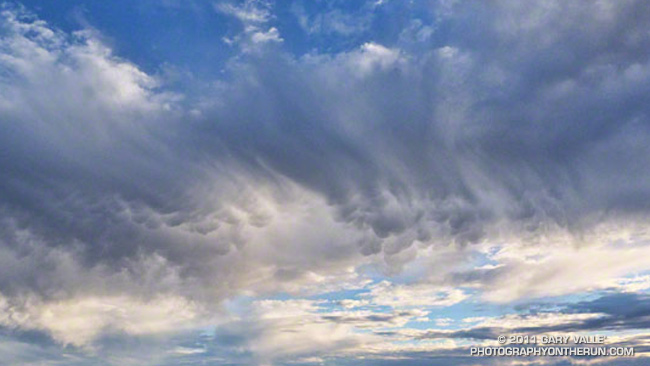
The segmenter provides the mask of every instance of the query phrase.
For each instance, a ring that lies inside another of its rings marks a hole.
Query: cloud
[[[529,308],[529,313],[511,314],[495,317],[469,318],[462,322],[472,326],[456,330],[436,329],[421,332],[407,331],[403,333],[425,339],[437,339],[456,338],[477,340],[494,343],[498,335],[508,334],[535,335],[558,334],[578,335],[590,332],[619,331],[641,331],[647,328],[649,311],[647,295],[629,294],[606,294],[594,300],[566,304],[559,306],[554,310]],[[614,335],[608,341],[609,346],[621,340],[619,336]],[[635,332],[630,332],[634,337],[638,336]]]
[[[277,28],[272,27],[266,32],[257,32],[253,34],[251,38],[254,43],[275,42],[281,42],[282,40],[277,29]]]
[[[247,0],[243,4],[239,5],[227,2],[219,2],[214,4],[214,9],[218,12],[234,17],[240,21],[243,26],[243,30],[230,38],[226,37],[222,40],[227,44],[231,45],[233,44],[238,45],[243,52],[247,53],[259,51],[263,44],[268,43],[279,43],[283,41],[277,28],[272,26],[267,28],[267,24],[273,17],[271,11],[272,4],[266,1],[252,0]]]
[[[36,300],[27,300],[22,306],[10,305],[6,299],[2,299],[2,314],[11,314],[0,321],[4,326],[47,331],[54,339],[61,341],[64,345],[69,344],[76,346],[88,346],[103,332],[124,332],[131,335],[152,334],[161,334],[180,331],[193,326],[193,320],[197,318],[198,309],[183,298],[165,298],[142,302],[124,297],[115,297],[111,298],[85,298],[81,299],[73,298],[65,301],[53,303],[40,303]]]
[[[437,288],[439,287],[424,284],[414,285],[395,285],[385,281],[379,283],[370,287],[370,292],[363,295],[370,298],[373,305],[384,306],[389,306],[395,308],[421,307],[446,306],[451,306],[464,300],[468,297],[461,289],[453,288]]]
[[[2,156],[3,171],[7,172],[7,179],[3,179],[0,226],[3,270],[0,291],[13,305],[33,296],[37,308],[25,310],[36,320],[24,326],[47,330],[59,341],[81,345],[93,340],[105,328],[123,329],[120,319],[132,319],[150,302],[195,301],[213,304],[230,292],[279,290],[264,285],[268,282],[298,287],[301,282],[326,284],[342,277],[331,278],[337,271],[352,278],[349,269],[356,255],[349,241],[361,240],[358,235],[334,221],[321,199],[276,175],[268,177],[275,185],[224,161],[222,166],[214,160],[206,161],[187,148],[198,136],[178,127],[193,119],[184,113],[176,95],[157,90],[158,82],[132,64],[113,55],[109,49],[85,32],[69,35],[49,29],[47,24],[19,11],[4,10],[2,48],[4,73],[1,88],[2,141],[8,154]],[[80,321],[92,328],[70,335],[51,323],[38,320],[45,313],[64,313],[80,305],[95,321]],[[332,235],[319,235],[338,231],[340,245],[325,247],[322,240],[333,240]],[[309,248],[322,252],[318,261]],[[318,263],[329,256],[334,262]],[[101,303],[119,310],[103,309]]]
[[[429,312],[421,309],[386,309],[383,303],[364,304],[361,310],[357,306],[349,307],[347,303],[334,305],[327,300],[292,299],[288,300],[260,300],[254,301],[240,310],[247,316],[224,323],[216,328],[213,346],[225,350],[240,350],[240,356],[232,356],[237,359],[251,352],[256,363],[270,363],[274,364],[301,358],[318,358],[326,359],[345,356],[354,357],[365,354],[379,354],[409,350],[430,350],[440,348],[441,344],[431,344],[415,345],[410,344],[396,345],[391,342],[392,335],[405,327],[408,323],[421,321]]]
[[[349,9],[343,10],[331,4],[324,4],[328,9],[320,9],[316,12],[309,12],[301,2],[294,2],[291,8],[292,12],[296,17],[301,28],[310,35],[315,36],[330,35],[334,35],[350,37],[369,31],[373,18],[373,9],[367,5],[363,6],[355,12],[350,12]]]
[[[247,0],[239,6],[234,3],[228,2],[220,2],[214,3],[215,10],[235,17],[243,23],[266,23],[271,18],[270,3],[264,1],[254,0]]]
[[[579,292],[616,288],[641,291],[644,287],[642,278],[632,281],[624,277],[633,274],[637,274],[646,270],[650,264],[645,259],[649,250],[646,237],[640,237],[626,242],[625,231],[611,231],[615,238],[607,238],[608,235],[595,229],[594,233],[584,240],[588,243],[583,246],[572,247],[573,237],[565,244],[558,238],[556,243],[536,246],[525,246],[512,245],[501,247],[489,247],[487,257],[493,264],[474,268],[470,270],[448,274],[449,281],[458,285],[481,287],[483,298],[488,301],[505,303],[521,299],[564,295]]]
[[[242,346],[254,362],[295,357],[312,357],[316,350],[351,350],[380,340],[355,334],[355,328],[400,323],[419,316],[418,307],[455,305],[467,299],[465,287],[472,286],[484,300],[498,302],[608,288],[630,275],[647,269],[650,135],[648,120],[650,64],[647,5],[635,1],[580,4],[552,1],[527,4],[509,1],[433,4],[435,29],[425,20],[414,21],[407,4],[385,3],[380,8],[404,6],[405,20],[340,51],[291,54],[290,38],[267,2],[217,3],[215,9],[239,22],[229,41],[236,46],[236,55],[227,64],[226,77],[200,91],[170,90],[162,78],[119,56],[90,32],[64,33],[18,7],[3,6],[0,43],[0,164],[0,293],[3,299],[3,324],[42,332],[56,341],[79,346],[105,342],[112,330],[136,337],[173,329],[178,323],[202,318],[204,309],[216,316],[226,298],[286,293],[292,297],[340,289],[343,283],[362,288],[367,284],[361,270],[380,269],[385,274],[418,274],[404,286],[381,281],[366,295],[346,304],[347,312],[324,319],[314,311],[315,303],[281,303],[311,321],[304,322],[258,303],[254,319],[241,319],[219,329],[218,341]],[[567,321],[565,325],[622,328],[611,314],[601,319]],[[392,307],[396,311],[377,315],[364,306]],[[334,13],[321,24],[348,24]],[[80,320],[78,328],[64,329],[60,321]],[[479,255],[488,263],[464,268]],[[162,305],[157,312],[146,311],[154,300]],[[12,313],[28,317],[23,323],[6,315]],[[492,326],[473,329],[492,336]],[[184,316],[167,320],[175,311]]]
[[[387,47],[374,42],[337,55],[308,55],[293,61],[270,53],[241,66],[240,82],[222,94],[220,107],[212,113],[223,123],[213,127],[220,136],[233,136],[229,151],[256,166],[270,169],[323,195],[337,211],[338,219],[372,233],[377,237],[364,244],[364,253],[396,254],[417,242],[470,244],[482,241],[538,240],[572,237],[575,242],[599,223],[621,220],[643,223],[648,219],[646,209],[623,197],[643,195],[646,176],[636,167],[647,155],[642,142],[648,134],[643,103],[634,104],[637,117],[612,116],[620,102],[604,100],[602,96],[615,93],[641,95],[640,84],[625,76],[625,69],[645,69],[643,61],[631,62],[600,42],[594,50],[575,50],[575,73],[557,81],[540,82],[530,68],[532,64],[548,62],[541,50],[522,47],[520,56],[468,43],[470,35],[509,39],[510,35],[496,20],[478,26],[467,35],[457,34],[459,42],[404,55],[398,44]],[[621,57],[620,72],[609,69],[603,61]],[[565,38],[556,35],[549,40],[571,52]],[[474,8],[458,8],[446,22],[462,16]],[[515,17],[507,3],[500,3],[496,9]],[[531,23],[531,30],[520,38],[539,36]],[[631,158],[613,162],[624,151]],[[616,130],[604,121],[619,120]],[[511,64],[522,57],[530,63]],[[592,108],[603,109],[603,114],[595,115]],[[591,58],[591,53],[601,53],[603,58]],[[628,10],[621,9],[617,16],[624,17]],[[587,11],[601,12],[597,6]],[[620,183],[616,177],[627,177]]]
[[[327,319],[325,314],[321,315],[317,311],[319,307],[318,303],[310,300],[289,300],[285,301],[265,300],[253,303],[250,310],[252,314],[244,319],[223,325],[216,330],[215,341],[215,346],[245,350],[252,353],[255,363],[261,364],[298,357],[312,357],[333,352],[340,353],[355,349],[363,339],[353,334],[353,328],[338,319]]]

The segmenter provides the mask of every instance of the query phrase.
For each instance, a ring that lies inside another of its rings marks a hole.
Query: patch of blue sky
[[[226,43],[224,39],[233,37],[244,30],[245,25],[234,17],[215,10],[216,2],[202,1],[130,1],[126,0],[102,1],[71,0],[64,2],[55,2],[44,0],[29,0],[22,2],[26,8],[56,28],[69,32],[90,28],[96,29],[106,43],[112,47],[114,54],[136,64],[146,72],[153,74],[169,66],[197,75],[204,79],[222,79],[228,61],[239,52],[237,47]],[[320,54],[334,54],[355,49],[367,42],[376,42],[390,47],[402,41],[404,34],[400,32],[407,19],[416,18],[420,27],[430,27],[433,21],[431,13],[425,6],[399,2],[385,2],[378,6],[376,1],[278,1],[271,4],[271,15],[264,27],[276,27],[284,40],[282,49],[297,56],[313,52]]]
[[[408,48],[410,41],[436,41],[442,44],[447,30],[435,21],[435,11],[431,11],[431,5],[420,2],[358,0],[356,1],[300,1],[275,3],[278,15],[279,28],[287,42],[290,51],[298,55],[314,51],[323,54],[333,54],[350,51],[367,42],[378,43],[388,47],[399,46]],[[430,37],[435,33],[436,37]]]
[[[343,290],[314,295],[309,297],[309,299],[318,300],[338,301],[350,299],[355,300],[359,300],[362,298],[359,296],[369,292],[369,290],[365,288],[361,289],[349,289]]]
[[[429,321],[419,322],[421,321],[411,321],[404,326],[413,329],[420,329],[422,330],[434,328],[448,329],[452,330],[465,328],[472,323],[464,320],[472,318],[488,318],[501,316],[512,313],[512,308],[508,305],[494,304],[466,299],[468,300],[446,307],[437,307],[421,308],[429,312],[428,316]],[[447,325],[441,326],[439,322],[442,319],[450,319]]]
[[[315,51],[319,53],[336,53],[353,49],[366,42],[375,41],[377,34],[371,31],[372,21],[376,13],[375,9],[369,6],[369,1],[309,1],[275,2],[274,11],[277,15],[279,28],[285,39],[288,49],[294,54],[299,55]]]
[[[562,312],[568,305],[591,301],[598,299],[608,294],[620,292],[610,290],[600,290],[579,292],[558,296],[546,297],[529,300],[522,300],[513,302],[509,304],[512,308],[514,312],[525,314],[541,312]]]
[[[190,70],[193,74],[216,78],[222,71],[226,62],[236,51],[221,40],[231,30],[240,26],[235,19],[215,11],[211,2],[203,1],[186,2],[166,1],[133,1],[125,0],[103,1],[93,1],[71,0],[63,2],[55,2],[44,0],[29,0],[22,2],[26,8],[53,26],[66,32],[71,32],[87,28],[96,29],[113,49],[114,54],[136,64],[147,73],[157,73],[163,65],[172,65],[183,70]]]

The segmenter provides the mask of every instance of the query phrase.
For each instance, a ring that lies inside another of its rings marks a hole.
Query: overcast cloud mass
[[[123,0],[104,2],[26,0],[0,5],[0,365],[232,365],[255,366],[310,365],[644,365],[650,348],[650,3],[630,0],[559,1],[354,0],[283,1]],[[469,347],[494,345],[501,334],[607,335],[607,346],[635,347],[635,358],[470,358]]]

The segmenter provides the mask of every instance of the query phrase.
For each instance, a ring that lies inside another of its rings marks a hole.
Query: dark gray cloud
[[[608,314],[601,320],[596,320],[587,322],[586,327],[609,329],[643,329],[650,326],[650,296],[645,294],[629,293],[620,293],[607,295],[591,301],[586,301],[573,304],[567,306],[567,311],[579,313],[599,313]]]
[[[355,77],[358,71],[344,68],[346,54],[314,64],[264,54],[252,58],[241,71],[239,79],[250,81],[229,88],[223,108],[216,112],[215,135],[234,137],[225,141],[231,151],[250,162],[260,163],[322,194],[337,207],[342,220],[372,229],[379,238],[396,236],[416,226],[421,238],[429,238],[436,227],[436,239],[466,243],[480,240],[493,222],[503,218],[524,224],[531,231],[544,226],[549,221],[580,230],[583,218],[605,212],[620,214],[647,214],[647,172],[637,168],[646,164],[647,114],[647,43],[642,19],[647,7],[631,2],[617,3],[606,9],[596,4],[576,6],[558,3],[521,6],[507,1],[493,5],[462,4],[444,23],[451,30],[449,48],[428,49],[404,56],[412,58],[366,77]],[[465,17],[478,16],[477,6],[489,15],[475,26]],[[584,17],[594,19],[588,27],[578,20]],[[407,238],[400,248],[411,244]]]
[[[18,29],[19,20],[5,21],[4,53],[34,64],[27,67],[7,62],[2,91],[6,105],[2,113],[3,172],[2,199],[5,246],[15,246],[11,232],[23,227],[51,247],[74,247],[88,266],[111,263],[118,267],[139,255],[158,253],[190,274],[212,264],[204,259],[229,253],[247,240],[238,235],[240,225],[263,225],[267,222],[251,195],[262,185],[269,188],[279,202],[295,198],[282,192],[287,180],[321,196],[336,210],[335,220],[372,235],[360,243],[360,253],[397,253],[418,240],[428,243],[473,243],[495,234],[494,224],[505,220],[543,236],[549,222],[574,230],[587,229],[592,216],[646,215],[648,198],[647,147],[649,128],[647,121],[648,36],[644,31],[646,6],[632,1],[613,4],[607,9],[597,4],[570,5],[557,2],[524,6],[510,2],[457,4],[440,21],[449,39],[444,48],[423,39],[421,51],[400,54],[399,43],[386,47],[375,45],[337,55],[296,58],[280,52],[274,44],[247,55],[231,65],[232,82],[211,97],[215,101],[195,118],[172,108],[174,97],[157,91],[148,77],[124,61],[104,57],[102,47],[59,34],[44,36],[50,29],[33,26],[34,36]],[[245,223],[226,212],[233,204],[250,217]],[[205,245],[204,234],[218,230],[230,233]],[[110,80],[102,67],[122,71],[124,80]],[[19,53],[47,50],[54,60]],[[115,83],[126,81],[128,89],[118,90]],[[63,72],[66,67],[76,71],[71,77]],[[27,51],[16,42],[30,42]],[[480,13],[484,21],[469,22]],[[588,26],[579,19],[594,19]],[[54,93],[55,88],[66,88],[64,93]]]

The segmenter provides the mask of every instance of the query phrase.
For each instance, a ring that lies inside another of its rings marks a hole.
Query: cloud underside
[[[626,278],[649,269],[650,157],[650,33],[650,8],[642,1],[571,3],[556,1],[525,3],[504,0],[491,3],[431,4],[426,10],[437,22],[434,28],[412,18],[400,25],[392,43],[368,41],[338,53],[314,52],[296,56],[285,49],[287,39],[273,22],[272,6],[261,2],[216,4],[213,10],[240,21],[243,31],[224,41],[239,51],[228,64],[228,77],[193,90],[170,90],[163,75],[151,74],[118,56],[92,30],[66,34],[18,7],[3,6],[0,29],[0,336],[16,347],[0,346],[0,354],[32,353],[36,342],[44,357],[68,357],[83,365],[85,355],[136,337],[155,352],[160,346],[146,337],[164,335],[167,342],[209,324],[219,324],[212,340],[223,345],[198,349],[186,344],[173,351],[185,357],[228,357],[262,365],[295,356],[311,364],[325,354],[392,354],[424,363],[423,350],[391,347],[400,342],[431,341],[437,350],[465,346],[438,344],[437,340],[488,339],[502,329],[485,324],[456,331],[434,329],[416,334],[401,329],[437,309],[468,300],[501,303],[605,289],[626,294],[650,288],[647,277]],[[263,297],[281,293],[300,298],[348,289],[366,291],[323,316],[313,299],[289,304],[305,318],[267,317],[274,303],[252,302],[250,317],[235,317],[223,304],[239,296]],[[580,303],[590,311],[564,306],[567,318],[543,331],[639,330],[648,324],[624,325],[629,314],[610,315],[599,302]],[[366,32],[378,6],[408,6],[374,1],[358,30],[335,10],[315,17],[299,6],[292,9],[307,34]],[[406,276],[408,284],[367,281],[366,272]],[[376,357],[375,364],[389,364],[395,359]],[[62,346],[71,351],[68,356],[52,351]],[[647,298],[633,297],[644,310]],[[606,297],[618,304],[630,298]]]

